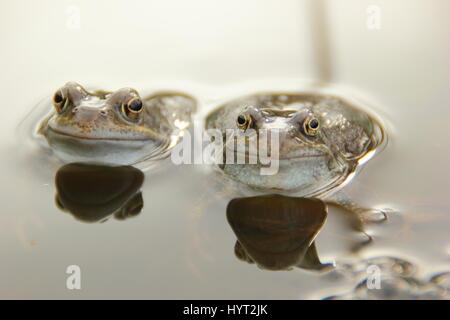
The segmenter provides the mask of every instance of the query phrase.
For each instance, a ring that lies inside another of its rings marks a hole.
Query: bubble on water
[[[429,279],[422,279],[416,276],[417,268],[414,264],[401,258],[391,257],[375,257],[370,259],[361,260],[353,264],[337,264],[334,276],[337,280],[340,278],[335,275],[345,276],[347,278],[353,278],[356,283],[355,287],[351,290],[338,294],[330,295],[323,298],[329,300],[355,300],[366,299],[370,300],[385,299],[412,299],[416,300],[435,299],[450,299],[450,272],[445,272],[437,274]],[[379,286],[373,286],[373,280],[374,274],[369,274],[367,271],[370,266],[376,266],[379,271]]]
[[[354,278],[356,273],[355,272],[353,265],[346,263],[337,263],[329,272],[324,274],[322,277],[328,281],[337,282],[341,281],[350,280]]]
[[[367,210],[362,213],[362,219],[367,223],[380,223],[386,221],[390,210],[386,209],[374,209],[372,210]]]
[[[435,275],[431,277],[430,281],[436,284],[446,290],[447,294],[450,294],[450,272],[444,272]]]
[[[416,268],[414,264],[410,262],[400,258],[392,257],[376,257],[365,260],[367,265],[377,265],[381,269],[382,273],[399,275],[400,276],[411,276],[416,273]]]

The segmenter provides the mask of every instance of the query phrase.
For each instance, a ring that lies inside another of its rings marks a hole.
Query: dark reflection
[[[237,237],[235,248],[235,255],[240,259],[249,263],[255,263],[261,268],[271,270],[284,270],[296,267],[312,270],[322,270],[331,264],[321,264],[314,243],[314,239],[326,220],[327,214],[326,206],[321,200],[290,197],[278,195],[266,195],[254,197],[233,199],[229,203],[227,209],[227,219]]]
[[[122,220],[139,214],[143,207],[143,202],[142,195],[140,191],[144,178],[144,174],[139,170],[130,166],[119,166],[115,167],[99,165],[93,165],[82,163],[71,163],[60,168],[56,174],[55,179],[55,183],[57,191],[56,200],[56,204],[61,210],[69,212],[76,218],[85,222],[92,222],[103,221],[112,215],[117,219]]]

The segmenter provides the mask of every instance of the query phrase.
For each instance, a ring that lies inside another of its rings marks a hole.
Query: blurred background
[[[144,212],[139,216],[124,222],[109,221],[99,225],[83,224],[58,211],[54,204],[53,173],[38,173],[44,166],[32,153],[23,158],[14,152],[22,147],[17,132],[18,125],[40,100],[69,80],[110,90],[130,86],[139,90],[180,89],[198,96],[200,112],[219,101],[260,90],[302,90],[302,83],[334,84],[343,89],[341,95],[352,94],[366,102],[372,112],[385,122],[389,137],[388,147],[370,163],[348,188],[350,195],[368,206],[392,208],[397,214],[386,224],[371,231],[378,240],[357,259],[383,255],[402,257],[417,266],[417,278],[428,279],[434,274],[448,270],[450,263],[448,179],[450,158],[448,139],[450,135],[450,22],[448,18],[450,2],[445,0],[356,0],[334,1],[330,0],[160,1],[2,0],[0,4],[0,66],[2,110],[0,133],[2,179],[0,227],[0,298],[316,298],[346,290],[354,285],[355,277],[343,278],[336,283],[315,274],[298,270],[287,272],[266,272],[237,260],[232,253],[235,237],[226,221],[225,210],[228,199],[212,193],[206,178],[190,167],[180,167],[144,180]],[[335,244],[350,235],[329,223],[316,243],[321,260],[335,262],[349,254]],[[78,263],[83,271],[85,285],[81,291],[67,291],[65,267]]]

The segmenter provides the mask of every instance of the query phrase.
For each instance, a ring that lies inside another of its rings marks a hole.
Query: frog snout
[[[95,121],[102,115],[103,115],[103,112],[97,108],[90,107],[78,106],[73,109],[73,120],[79,124],[80,125],[84,125],[91,124]]]

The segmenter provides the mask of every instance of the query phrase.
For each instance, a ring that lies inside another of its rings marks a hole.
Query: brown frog
[[[46,139],[53,152],[62,160],[68,162],[84,162],[127,165],[134,164],[149,159],[164,157],[178,143],[182,136],[182,132],[189,126],[191,119],[191,113],[197,108],[195,99],[183,93],[171,92],[162,92],[143,99],[135,89],[129,88],[123,88],[113,92],[98,91],[94,92],[89,92],[77,83],[69,82],[53,94],[52,101],[55,110],[41,122],[38,130]]]

